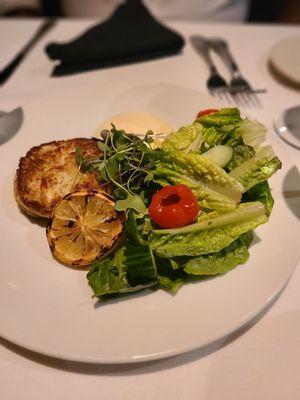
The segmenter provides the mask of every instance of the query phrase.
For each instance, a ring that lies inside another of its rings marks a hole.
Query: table
[[[102,400],[153,399],[160,400],[171,399],[208,400],[299,399],[300,387],[300,298],[299,294],[300,280],[300,269],[296,271],[280,298],[251,325],[205,348],[170,359],[131,365],[89,365],[51,359],[28,351],[0,339],[0,398],[4,400],[53,400],[98,398]],[[49,78],[52,67],[43,50],[46,43],[53,40],[62,41],[71,39],[94,21],[86,20],[61,21],[32,51],[0,92],[0,109],[10,109],[54,92],[58,89],[72,90],[73,86],[95,84],[101,89],[101,83],[122,79],[135,84],[156,83],[160,81],[205,91],[206,67],[192,49],[188,41],[189,35],[197,33],[209,36],[221,36],[228,40],[243,72],[256,88],[268,88],[268,93],[261,96],[262,109],[248,111],[266,124],[272,133],[272,117],[285,108],[299,103],[299,92],[283,86],[272,77],[267,67],[267,57],[271,47],[279,40],[300,33],[300,28],[295,26],[237,25],[177,23],[171,25],[184,35],[187,41],[183,54],[132,65],[101,70],[60,78]],[[40,22],[39,20],[0,20],[0,68],[32,33]],[[300,167],[300,153],[283,143],[296,165]]]

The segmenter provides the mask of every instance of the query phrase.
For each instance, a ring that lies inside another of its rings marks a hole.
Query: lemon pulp
[[[114,202],[101,192],[88,191],[82,192],[75,192],[68,195],[55,207],[51,221],[47,229],[47,237],[50,248],[55,257],[67,265],[80,266],[84,266],[89,264],[94,260],[105,254],[113,245],[121,234],[123,229],[123,224],[118,214],[114,208]]]

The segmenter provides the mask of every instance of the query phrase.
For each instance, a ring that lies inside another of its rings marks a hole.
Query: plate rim
[[[78,363],[111,365],[124,364],[144,363],[152,361],[162,360],[199,350],[228,337],[249,324],[257,317],[265,311],[274,302],[280,297],[285,288],[288,284],[300,259],[299,255],[287,279],[267,300],[262,307],[258,306],[244,318],[240,322],[234,329],[230,328],[223,333],[221,333],[210,339],[208,339],[200,344],[194,344],[180,348],[157,352],[149,355],[145,354],[137,356],[123,357],[95,358],[87,357],[83,358],[73,357],[69,355],[64,355],[53,352],[49,352],[39,348],[24,344],[20,341],[11,339],[0,333],[0,337],[9,342],[21,348],[36,354],[48,357],[49,358]]]

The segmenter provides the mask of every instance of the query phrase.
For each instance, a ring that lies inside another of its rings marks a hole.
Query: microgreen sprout
[[[128,209],[133,209],[139,213],[146,213],[146,208],[145,204],[140,194],[143,187],[147,187],[153,178],[153,174],[152,170],[155,164],[157,151],[154,151],[151,147],[153,131],[148,131],[143,139],[135,135],[126,133],[124,130],[117,130],[113,124],[111,130],[103,130],[100,135],[101,139],[97,139],[97,143],[101,154],[98,158],[90,159],[84,158],[81,147],[76,149],[76,161],[79,168],[82,172],[91,172],[96,170],[100,173],[101,179],[111,184],[113,188],[113,194],[116,200],[115,209],[121,211]]]

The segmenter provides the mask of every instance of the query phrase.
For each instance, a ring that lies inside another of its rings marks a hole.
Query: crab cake
[[[84,158],[93,158],[98,157],[101,153],[94,139],[77,138],[68,140],[50,142],[32,148],[27,152],[26,156],[21,158],[19,162],[19,167],[16,173],[14,185],[16,201],[21,209],[32,216],[36,216],[50,218],[55,205],[67,194],[75,190],[85,189],[90,190],[97,190],[101,189],[101,184],[97,179],[96,173],[83,173],[79,171],[76,162],[76,148],[81,147]]]

